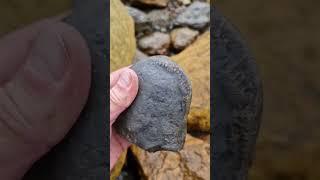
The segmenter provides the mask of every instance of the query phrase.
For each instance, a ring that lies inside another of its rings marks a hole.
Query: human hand
[[[122,112],[132,103],[136,96],[138,91],[138,78],[135,72],[128,68],[123,68],[110,74],[110,80],[110,170],[113,168],[118,158],[120,157],[121,153],[129,147],[130,143],[118,135],[115,131],[112,126],[116,119],[120,114]]]
[[[91,68],[89,50],[86,45],[85,41],[80,34],[72,27],[55,19],[47,19],[7,35],[0,39],[0,148],[0,179],[21,179],[25,173],[32,165],[38,159],[47,152],[63,138],[72,126],[78,117],[87,99],[90,86],[90,74]]]

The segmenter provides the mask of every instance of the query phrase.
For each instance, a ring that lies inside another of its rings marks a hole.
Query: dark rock
[[[148,151],[152,152],[161,150],[178,151],[183,147],[187,130],[187,117],[189,110],[191,99],[191,84],[182,70],[175,63],[164,56],[154,56],[138,62],[131,67],[137,74],[139,78],[139,91],[137,97],[129,108],[123,113],[119,117],[114,126],[118,133],[129,141]]]
[[[170,0],[128,0],[132,3],[138,5],[142,5],[142,6],[144,5],[158,7],[166,7],[169,1]]]
[[[256,63],[240,34],[233,25],[213,7],[212,19],[213,21],[212,25],[213,29],[212,37],[213,41],[213,51],[215,59],[211,63],[214,74],[212,80],[214,89],[212,98],[215,105],[211,117],[211,123],[213,126],[213,164],[214,162],[212,179],[234,180],[246,180],[248,175],[248,170],[252,162],[255,150],[255,146],[261,120],[261,116],[263,104],[262,87],[261,81],[257,70]]]
[[[106,44],[109,33],[106,25],[108,20],[107,15],[109,13],[108,0],[75,0],[74,8],[70,17],[64,21],[74,26],[85,38],[90,49],[92,62],[92,73],[91,88],[88,100],[86,106],[74,126],[67,135],[64,140],[55,147],[45,156],[40,160],[34,164],[33,168],[28,172],[24,178],[26,180],[58,180],[81,180],[88,179],[97,180],[109,178],[109,162],[106,157],[110,157],[107,146],[109,138],[107,131],[108,124],[107,119],[107,93],[108,62],[104,60],[109,52],[109,48]]]
[[[183,12],[178,15],[175,21],[175,25],[182,26],[188,26],[197,29],[201,29],[208,25],[210,21],[210,5],[207,3],[196,1],[189,6]]]

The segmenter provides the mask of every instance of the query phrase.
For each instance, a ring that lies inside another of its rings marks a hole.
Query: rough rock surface
[[[148,17],[146,13],[136,8],[129,6],[127,6],[128,11],[129,15],[133,18],[135,25],[135,32],[137,37],[143,36],[144,34],[148,34],[152,33],[152,24]]]
[[[109,178],[109,172],[105,171],[110,167],[106,157],[110,155],[106,151],[108,137],[107,128],[107,105],[106,101],[107,97],[106,88],[107,90],[108,63],[105,59],[106,54],[110,51],[105,43],[108,33],[107,26],[103,25],[108,21],[106,15],[109,10],[107,7],[108,0],[92,0],[88,1],[82,0],[76,0],[74,6],[71,16],[64,21],[75,27],[84,37],[90,49],[92,68],[92,74],[90,94],[86,105],[77,121],[62,142],[53,148],[49,153],[36,163],[26,176],[25,179],[36,180],[57,180],[104,179]]]
[[[262,90],[261,83],[255,62],[239,32],[214,8],[213,11],[213,37],[216,41],[213,41],[214,51],[216,55],[215,61],[211,64],[214,72],[216,72],[213,77],[214,87],[213,101],[216,105],[212,114],[213,123],[213,138],[214,146],[213,161],[215,165],[213,167],[213,179],[234,180],[243,180],[247,179],[248,172],[255,150],[255,145],[260,125],[262,108]]]
[[[197,40],[178,55],[172,57],[173,60],[182,67],[187,75],[190,79],[192,84],[193,93],[192,94],[192,100],[189,114],[188,119],[188,130],[194,131],[192,130],[208,132],[210,131],[210,32],[206,32],[197,39]]]
[[[129,15],[127,10],[120,0],[111,0],[110,3],[110,68],[111,72],[121,68],[130,64],[135,55],[136,45],[134,29],[134,24],[133,20]]]
[[[148,152],[143,150],[136,146],[133,146],[130,148],[137,160],[140,166],[142,174],[147,180],[151,180],[155,179],[160,180],[192,180],[196,179],[209,180],[210,178],[210,147],[209,143],[197,138],[187,135],[185,145],[181,151],[177,153],[173,152],[161,151],[153,153]]]
[[[191,4],[191,5],[187,7],[187,9],[177,16],[175,23],[177,25],[186,26],[184,25],[198,29],[201,29],[208,25],[210,21],[210,6],[208,3],[196,1]]]
[[[132,62],[133,64],[144,59],[148,58],[148,55],[145,54],[138,49],[136,50],[136,54]]]
[[[192,43],[195,39],[199,33],[198,31],[190,29],[191,28],[184,27],[182,28],[178,28],[173,30],[170,34],[172,43],[174,48],[179,49],[179,50],[183,49]]]
[[[124,151],[120,156],[116,163],[114,167],[111,171],[110,179],[112,180],[116,180],[118,176],[119,176],[124,165],[126,160],[127,151]]]
[[[138,43],[140,49],[149,55],[165,55],[170,45],[170,36],[167,34],[159,32],[155,32],[151,34],[140,39]]]
[[[170,11],[167,10],[169,9],[159,9],[161,10],[156,9],[158,10],[153,10],[151,11],[147,14],[148,18],[151,23],[152,27],[153,30],[162,32],[166,32],[173,27],[172,19],[172,15]]]
[[[164,150],[176,151],[180,150],[183,146],[187,129],[186,128],[186,120],[189,110],[191,98],[191,88],[190,83],[183,71],[172,61],[168,57],[162,56],[154,56],[138,62],[131,67],[137,74],[139,78],[139,91],[137,97],[129,108],[123,113],[119,117],[114,125],[119,134],[125,138],[130,142],[135,144],[142,148],[151,152],[155,151]]]

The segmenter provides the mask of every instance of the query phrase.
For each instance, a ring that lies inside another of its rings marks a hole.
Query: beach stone
[[[189,114],[188,119],[188,130],[195,131],[210,132],[210,32],[208,31],[203,34],[193,43],[180,53],[178,55],[172,56],[172,59],[183,68],[188,77],[189,77],[192,84],[192,100]]]
[[[208,3],[196,1],[189,6],[183,12],[177,16],[175,23],[176,25],[183,26],[188,26],[197,29],[201,29],[208,25],[210,21],[210,6]]]
[[[151,22],[149,19],[149,18],[146,13],[136,8],[129,6],[127,6],[127,8],[129,15],[133,18],[135,25],[135,32],[137,39],[145,34],[150,34],[152,31],[152,27]]]
[[[132,62],[133,63],[135,63],[143,59],[145,59],[149,57],[149,56],[145,54],[138,49],[136,50],[136,54]]]
[[[138,147],[133,145],[130,149],[137,160],[138,164],[141,169],[141,175],[147,180],[155,180],[153,179],[162,180],[195,180],[193,179],[210,180],[210,144],[207,142],[187,134],[185,144],[182,150],[178,152],[161,151],[153,153],[148,152]]]
[[[116,70],[129,65],[134,57],[136,48],[134,25],[133,19],[129,16],[128,11],[125,7],[120,0],[111,0],[110,3],[110,71],[112,72]]]
[[[186,124],[186,120],[189,110],[191,98],[191,86],[187,77],[178,65],[165,56],[154,56],[138,62],[131,67],[137,74],[139,79],[139,91],[136,98],[129,108],[120,115],[114,126],[116,130],[119,134],[130,142],[148,151],[152,152],[161,150],[178,151],[183,147],[187,130]]]
[[[192,43],[195,39],[198,36],[199,32],[195,30],[193,30],[187,27],[182,27],[184,28],[178,28],[173,30],[170,34],[171,40],[174,48],[179,50],[183,49]]]
[[[171,40],[170,39],[170,35],[169,35],[165,33],[157,32],[155,32],[151,34],[142,38],[138,41],[138,44],[139,48],[147,54],[150,55],[163,55],[167,54],[168,49],[170,45]]]
[[[153,30],[162,32],[166,32],[173,27],[172,19],[173,19],[171,12],[167,9],[157,9],[150,11],[147,15],[149,20],[150,20],[152,27]]]

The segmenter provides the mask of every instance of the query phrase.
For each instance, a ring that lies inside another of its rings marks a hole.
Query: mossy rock
[[[210,132],[210,32],[208,31],[202,35],[191,45],[179,54],[172,57],[172,59],[178,63],[182,68],[190,79],[192,86],[192,100],[188,117],[188,130],[193,131],[197,131]]]
[[[133,20],[129,15],[125,7],[120,0],[111,0],[110,3],[110,68],[111,72],[123,67],[130,65],[134,58],[136,47],[135,37],[134,30],[134,24]]]
[[[126,160],[127,150],[123,152],[120,156],[114,167],[111,172],[110,179],[112,180],[116,180],[118,176],[119,176],[124,165]]]

